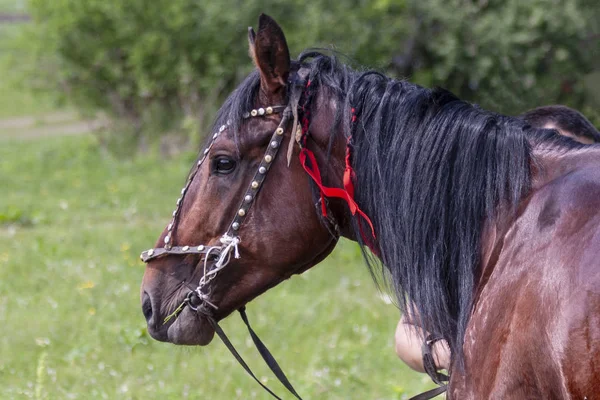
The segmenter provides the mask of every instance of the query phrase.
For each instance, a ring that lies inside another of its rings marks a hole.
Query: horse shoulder
[[[554,206],[560,211],[552,237],[557,243],[554,253],[556,258],[557,277],[565,281],[550,288],[558,288],[555,315],[548,328],[548,333],[556,361],[561,372],[565,388],[572,398],[594,398],[600,391],[600,177],[599,168],[582,168],[564,178],[554,189],[551,194],[556,199],[549,198],[542,209],[538,223],[541,231],[548,216],[547,211]],[[556,206],[549,205],[555,200]]]
[[[594,170],[582,169],[550,182],[531,196],[519,216],[502,237],[498,256],[492,259],[493,266],[483,266],[483,270],[491,271],[479,293],[465,339],[465,367],[464,380],[470,382],[465,392],[472,391],[477,398],[568,398],[570,394],[587,392],[589,387],[573,381],[576,374],[579,380],[600,381],[600,168]],[[582,371],[581,364],[585,364],[588,372]]]

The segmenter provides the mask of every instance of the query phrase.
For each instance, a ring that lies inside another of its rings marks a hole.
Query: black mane
[[[462,344],[471,309],[480,260],[482,230],[485,221],[494,218],[500,205],[505,210],[513,210],[530,189],[531,136],[538,137],[533,141],[554,140],[565,146],[579,146],[570,140],[557,139],[554,131],[537,135],[524,121],[483,110],[459,99],[446,90],[423,88],[405,81],[394,80],[374,71],[357,72],[333,57],[311,50],[300,55],[294,67],[307,70],[313,95],[323,89],[339,103],[332,132],[342,131],[352,138],[352,164],[356,174],[356,201],[374,222],[381,262],[365,252],[357,220],[353,224],[373,276],[387,276],[396,293],[401,310],[408,311],[427,332],[443,335],[449,343],[454,358],[462,365]],[[232,94],[219,113],[216,126],[229,119],[238,127],[242,120],[241,113],[253,107],[259,85],[259,75],[253,72]],[[350,108],[355,108],[358,121],[351,124]]]
[[[403,311],[408,300],[413,308],[410,313],[426,331],[446,337],[454,357],[462,358],[462,344],[471,309],[480,260],[482,232],[485,220],[494,218],[499,205],[509,210],[514,208],[530,188],[530,148],[524,129],[524,124],[516,119],[481,110],[442,89],[425,89],[406,82],[391,80],[379,74],[365,73],[358,78],[351,93],[350,104],[356,108],[359,120],[352,130],[354,142],[354,162],[358,183],[357,200],[374,219],[384,264],[389,270]]]

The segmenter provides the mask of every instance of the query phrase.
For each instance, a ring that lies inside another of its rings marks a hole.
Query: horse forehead
[[[237,140],[239,147],[241,151],[251,151],[257,148],[266,145],[276,128],[277,128],[281,118],[275,115],[270,116],[261,118],[252,118],[241,125],[241,129],[233,140]],[[235,135],[227,135],[233,138]]]

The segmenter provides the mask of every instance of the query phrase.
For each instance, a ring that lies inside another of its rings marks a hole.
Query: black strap
[[[428,400],[438,396],[446,391],[448,385],[444,384],[444,385],[437,387],[410,398],[409,400]]]
[[[243,320],[247,327],[254,343],[266,364],[280,381],[298,400],[302,400],[302,399],[295,390],[277,362],[265,345],[258,337],[251,327],[245,312],[245,306],[239,310],[239,311]],[[278,396],[257,378],[235,348],[225,333],[212,316],[206,316],[216,333],[234,357],[251,377],[270,394],[275,398],[279,400],[283,400]]]
[[[260,354],[265,362],[278,379],[286,388],[291,393],[299,400],[303,400],[302,399],[293,387],[277,362],[270,352],[253,330],[250,325],[245,311],[245,307],[242,307],[239,311],[242,319],[246,325],[253,341]]]
[[[208,317],[208,319],[216,333],[228,349],[239,363],[252,378],[269,393],[275,398],[279,400],[283,400],[279,397],[258,379],[253,373],[247,364],[239,354],[226,335],[222,329],[212,317]]]
[[[445,382],[449,381],[449,377],[444,374],[439,372],[437,367],[433,356],[432,347],[435,342],[443,340],[443,337],[439,336],[429,335],[428,336],[422,346],[422,350],[423,364],[425,371],[436,384],[441,385]]]
[[[443,383],[449,381],[449,376],[439,372],[432,354],[432,347],[434,343],[443,339],[441,336],[437,336],[429,335],[426,339],[422,346],[423,364],[425,371],[436,384],[441,385],[438,387],[427,391],[408,399],[411,400],[429,400],[447,391],[448,385]]]

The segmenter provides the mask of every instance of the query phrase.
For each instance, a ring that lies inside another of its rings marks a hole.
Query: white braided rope
[[[212,246],[207,251],[204,262],[204,272],[195,291],[199,297],[204,299],[206,296],[201,290],[204,286],[214,279],[217,274],[228,265],[231,259],[231,253],[233,250],[234,258],[239,259],[240,257],[238,246],[240,239],[239,237],[233,237],[225,234],[220,238],[221,246]],[[215,250],[221,250],[219,257],[215,264],[213,269],[207,272],[207,267],[210,254]]]

